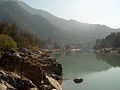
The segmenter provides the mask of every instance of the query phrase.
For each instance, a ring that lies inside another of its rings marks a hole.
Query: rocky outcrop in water
[[[34,85],[36,85],[37,88],[41,90],[50,90],[54,89],[61,90],[61,88],[58,82],[62,80],[62,68],[61,64],[58,63],[56,59],[53,58],[48,55],[43,51],[39,50],[29,50],[25,48],[21,48],[17,50],[11,50],[6,52],[2,52],[0,61],[0,66],[3,70],[13,72],[19,75],[19,76],[23,76],[28,79],[31,80]]]
[[[81,78],[75,78],[73,81],[76,83],[82,83],[83,81],[83,79]]]

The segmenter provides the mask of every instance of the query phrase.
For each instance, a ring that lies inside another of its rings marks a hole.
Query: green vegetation
[[[29,32],[19,30],[15,24],[12,24],[10,27],[7,22],[0,22],[0,36],[1,34],[0,41],[0,48],[5,48],[6,49],[14,47],[16,47],[16,43],[17,45],[17,47],[31,47],[29,48],[33,47],[31,48],[35,47],[33,48],[38,47],[40,48],[41,47],[45,47],[45,45],[44,41],[40,39],[36,36],[32,34]]]
[[[94,49],[98,49],[107,48],[120,48],[120,32],[116,33],[112,33],[106,37],[104,38],[106,39],[99,40],[101,39],[96,40],[96,46],[95,44]]]
[[[16,42],[10,37],[6,35],[2,35],[4,34],[0,35],[0,49],[7,50],[11,49],[12,48],[16,48],[17,46],[16,47]]]
[[[38,35],[44,39],[49,38],[47,37],[51,37],[52,39],[52,40],[62,43],[67,43],[72,42],[76,40],[76,36],[75,38],[72,34],[70,34],[67,32],[60,29],[54,25],[48,20],[42,16],[37,14],[34,14],[30,13],[18,4],[19,3],[16,3],[20,1],[10,1],[8,0],[7,2],[3,1],[0,1],[0,20],[2,20],[6,21],[10,24],[14,23],[14,24],[22,30],[25,30],[31,32],[36,35]]]

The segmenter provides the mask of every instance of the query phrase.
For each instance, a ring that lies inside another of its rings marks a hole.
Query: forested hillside
[[[39,36],[43,39],[50,37],[54,40],[61,43],[68,43],[72,42],[77,41],[76,37],[70,33],[61,30],[49,22],[48,20],[41,16],[36,14],[32,14],[27,11],[20,6],[16,1],[6,1],[2,0],[4,1],[0,1],[0,20],[2,20],[6,21],[10,24],[15,23],[20,29],[31,32]]]
[[[45,47],[45,42],[36,36],[28,32],[24,31],[20,31],[16,25],[14,24],[13,23],[10,27],[7,22],[0,22],[0,49],[7,49],[21,47],[26,47],[30,48],[28,47],[33,48],[41,48]]]
[[[112,33],[106,37],[104,38],[106,39],[100,39],[102,40],[98,39],[96,42],[96,46],[95,44],[94,49],[98,49],[107,48],[120,48],[120,32],[116,33]]]

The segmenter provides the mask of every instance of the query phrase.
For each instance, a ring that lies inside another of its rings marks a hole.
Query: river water
[[[62,86],[63,90],[120,90],[120,55],[114,54],[100,54],[89,52],[72,52],[74,53],[60,54],[56,54],[52,56],[56,58],[57,58],[62,65],[63,67],[63,79]],[[78,84],[75,84],[73,81],[74,77],[75,78],[78,77],[83,78],[83,82]]]

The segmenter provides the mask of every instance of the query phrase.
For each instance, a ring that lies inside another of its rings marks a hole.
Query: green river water
[[[53,57],[57,58],[60,63],[62,64],[63,68],[63,79],[62,86],[63,90],[120,90],[120,55],[116,54],[98,54],[90,52],[72,52],[74,53],[60,54],[54,54]],[[75,78],[78,77],[83,78],[83,82],[78,84],[75,84],[73,81],[74,77]]]

